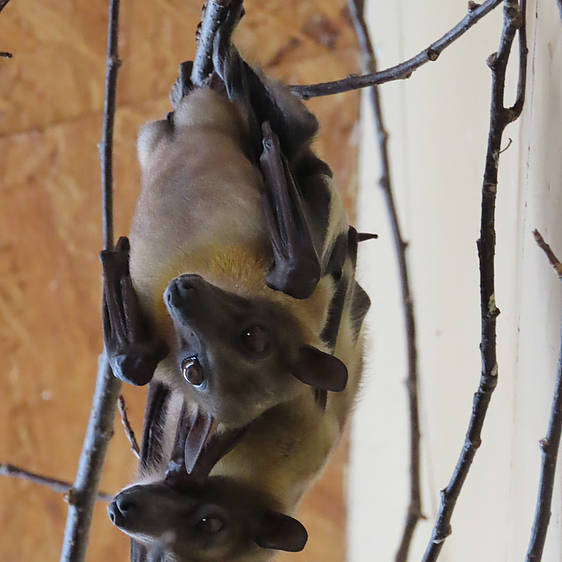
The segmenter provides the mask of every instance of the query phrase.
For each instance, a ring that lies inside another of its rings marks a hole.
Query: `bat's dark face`
[[[113,524],[130,536],[152,548],[158,548],[174,557],[177,562],[189,562],[229,560],[268,560],[273,553],[263,549],[278,549],[294,551],[303,550],[308,535],[301,523],[287,515],[253,506],[251,491],[232,490],[228,480],[215,478],[208,481],[204,487],[186,491],[177,491],[164,482],[130,487],[118,494],[108,508],[108,513]]]
[[[289,400],[307,388],[292,375],[293,366],[298,362],[302,338],[296,321],[283,311],[280,306],[262,299],[247,299],[223,290],[208,282],[199,275],[181,275],[170,282],[164,294],[164,299],[174,325],[176,336],[175,356],[178,376],[187,394],[218,421],[234,427],[245,425],[275,405]]]

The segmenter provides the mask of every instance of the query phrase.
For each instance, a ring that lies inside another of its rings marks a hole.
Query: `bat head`
[[[277,303],[261,298],[246,298],[219,288],[198,275],[185,274],[172,279],[164,294],[164,300],[174,325],[176,341],[172,351],[177,371],[176,381],[180,381],[185,394],[218,421],[232,427],[244,426],[272,407],[292,399],[305,391],[307,385],[324,390],[340,391],[344,389],[347,381],[347,369],[340,360],[311,346],[303,345],[303,337],[296,320]]]
[[[190,562],[226,560],[232,561],[241,560],[256,561],[269,560],[273,555],[272,550],[301,551],[307,542],[307,532],[301,523],[292,517],[273,510],[265,509],[247,488],[243,490],[227,478],[211,478],[202,488],[196,487],[190,490],[179,490],[171,487],[163,481],[150,484],[133,485],[118,494],[107,509],[111,522],[128,535],[151,548],[159,548],[177,562]]]

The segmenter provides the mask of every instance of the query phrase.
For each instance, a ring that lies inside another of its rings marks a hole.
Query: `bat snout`
[[[182,295],[189,296],[193,294],[193,292],[198,290],[205,282],[202,276],[195,274],[184,274],[175,278],[172,282],[176,285],[178,292]]]
[[[118,519],[120,515],[120,513],[114,501],[108,507],[107,509],[109,518],[112,523],[117,526],[118,524]]]
[[[138,513],[140,505],[134,495],[130,494],[126,491],[119,494],[108,507],[108,515],[112,523],[116,526],[122,528],[127,528],[133,521],[136,513]]]
[[[177,309],[185,311],[187,305],[193,302],[193,299],[198,298],[201,292],[202,287],[205,282],[203,278],[199,275],[191,274],[183,274],[171,280],[164,294],[164,300],[168,309],[172,312]]]

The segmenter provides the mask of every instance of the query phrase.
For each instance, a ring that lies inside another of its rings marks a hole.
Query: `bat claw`
[[[119,379],[125,382],[138,386],[142,386],[149,383],[159,362],[167,355],[167,349],[163,349],[161,343],[155,341],[156,345],[154,349],[150,349],[151,345],[147,346],[147,349],[132,349],[124,353],[118,353],[112,354],[108,349],[108,359],[114,375]]]

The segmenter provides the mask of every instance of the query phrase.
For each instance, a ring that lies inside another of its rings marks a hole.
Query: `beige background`
[[[482,434],[482,441],[452,520],[453,533],[444,546],[440,562],[514,562],[524,560],[534,511],[540,461],[538,442],[546,433],[559,351],[562,287],[530,233],[536,226],[562,258],[562,23],[554,0],[529,0],[527,9],[529,57],[526,105],[520,120],[506,128],[502,147],[512,144],[501,156],[497,205],[496,300],[501,312],[497,322],[499,379]],[[442,53],[437,62],[421,67],[409,80],[383,86],[383,102],[391,136],[390,147],[401,218],[407,240],[418,325],[421,392],[422,470],[424,510],[428,518],[416,531],[411,560],[421,560],[436,516],[440,489],[446,486],[461,448],[480,374],[480,328],[478,272],[476,242],[479,230],[481,187],[489,118],[490,72],[484,61],[498,47],[502,14],[498,8]],[[378,173],[368,109],[363,122],[361,177],[364,183],[359,202],[361,228],[379,231],[379,242],[362,248],[363,280],[373,298],[369,337],[371,349],[364,391],[352,432],[349,537],[350,562],[391,561],[397,547],[407,505],[406,401],[402,319],[391,240],[379,190],[374,186]],[[467,9],[465,0],[434,0],[430,2],[373,0],[371,18],[382,66],[392,65],[420,51],[461,19]],[[562,473],[560,457],[551,520],[542,562],[562,561]],[[513,103],[517,56],[515,52],[506,94],[506,103]]]
[[[0,381],[0,461],[9,461],[39,473],[73,480],[94,387],[97,355],[101,348],[100,321],[100,265],[96,256],[101,247],[99,177],[97,143],[101,135],[107,8],[105,0],[16,0],[0,16],[0,49],[14,52],[13,60],[0,60],[0,352],[2,359]],[[201,2],[197,0],[122,0],[119,50],[123,63],[119,78],[115,149],[116,235],[126,233],[138,189],[138,171],[134,148],[137,129],[146,119],[159,118],[168,111],[167,95],[180,61],[192,57]],[[253,0],[245,2],[247,13],[237,39],[242,51],[277,77],[295,84],[338,78],[358,69],[354,34],[344,11],[345,0],[284,0],[264,2]],[[29,483],[4,478],[0,480],[0,559],[4,562],[57,561],[67,509],[60,495]],[[346,457],[345,445],[302,508],[302,518],[312,535],[305,552],[291,559],[341,562],[345,557],[345,506],[343,485]],[[347,94],[310,102],[323,124],[317,145],[319,151],[332,165],[349,208],[355,196],[357,94]],[[110,525],[102,503],[96,509],[88,561],[126,560],[129,541]],[[119,424],[110,447],[102,488],[112,493],[132,479],[136,465]],[[144,391],[128,387],[124,390],[134,427],[140,432]]]

